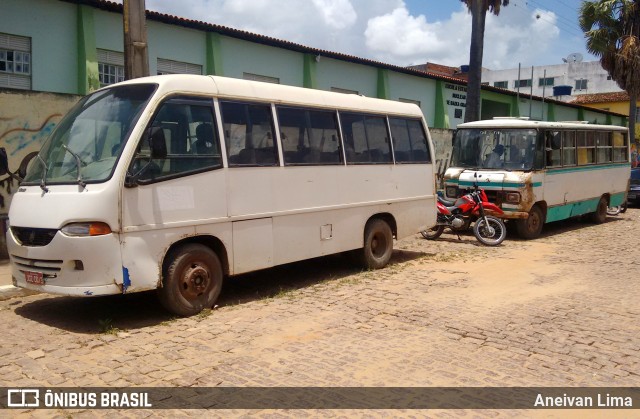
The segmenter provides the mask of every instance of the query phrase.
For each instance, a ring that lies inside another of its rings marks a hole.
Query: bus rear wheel
[[[368,222],[365,228],[364,239],[364,246],[361,250],[361,258],[364,268],[369,269],[381,269],[387,265],[391,257],[393,249],[393,233],[388,223],[381,219],[373,219]]]
[[[526,239],[530,239],[537,238],[541,233],[543,226],[544,220],[542,211],[538,205],[533,206],[529,212],[529,217],[525,219],[520,219],[516,220],[516,225],[518,234],[520,238]]]
[[[207,308],[212,308],[219,295],[222,287],[223,275],[222,265],[216,253],[206,246],[199,244],[186,244],[173,249],[167,256],[163,271],[162,287],[158,289],[159,300],[165,309],[179,316],[192,316]]]
[[[604,196],[600,198],[596,211],[590,214],[590,219],[593,223],[597,224],[601,224],[606,221],[608,205],[606,198]]]

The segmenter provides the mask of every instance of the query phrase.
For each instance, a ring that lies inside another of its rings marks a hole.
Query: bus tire
[[[544,218],[543,213],[538,205],[534,205],[529,212],[529,217],[525,219],[520,219],[516,220],[516,226],[519,237],[526,239],[533,239],[538,237],[541,233],[543,226],[544,222]]]
[[[214,251],[204,245],[192,243],[180,246],[170,251],[166,258],[163,270],[162,287],[157,290],[160,302],[165,309],[179,316],[192,316],[208,308],[212,308],[220,293],[222,287],[223,275],[222,266],[218,257]]]
[[[362,262],[365,269],[380,269],[385,267],[388,263],[391,257],[393,250],[393,234],[391,228],[388,223],[381,219],[373,219],[368,222],[365,228],[364,239],[364,246],[361,250]]]
[[[590,214],[590,221],[596,224],[601,224],[605,222],[607,217],[607,212],[608,204],[606,199],[604,196],[600,198],[596,211]]]

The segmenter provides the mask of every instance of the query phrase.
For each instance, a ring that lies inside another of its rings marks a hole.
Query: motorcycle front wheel
[[[444,225],[437,225],[431,228],[420,232],[423,237],[424,238],[430,240],[434,240],[438,238],[443,234],[445,227]]]
[[[503,242],[506,237],[506,226],[502,220],[493,216],[486,216],[486,223],[484,218],[479,218],[474,225],[473,231],[478,241],[487,246],[496,246]]]

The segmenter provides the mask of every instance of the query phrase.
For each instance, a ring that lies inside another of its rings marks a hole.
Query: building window
[[[120,52],[99,49],[97,50],[98,60],[98,67],[99,79],[101,87],[124,81],[125,77],[124,68],[124,54]]]
[[[407,103],[411,103],[415,104],[419,107],[421,106],[421,102],[418,100],[409,99],[405,98],[400,98],[398,99],[400,102]]]
[[[202,66],[200,65],[170,60],[166,59],[158,58],[157,61],[157,75],[170,74],[193,74],[202,75]]]
[[[29,90],[31,87],[31,39],[27,37],[18,36],[0,33],[0,87],[4,87]]]
[[[554,86],[554,77],[548,77],[546,78],[539,78],[539,85],[540,87],[545,86]]]
[[[531,87],[532,83],[532,80],[530,79],[522,79],[520,80],[515,80],[514,83],[514,88],[523,87]]]
[[[354,90],[347,89],[336,87],[332,87],[329,89],[333,92],[341,93],[346,94],[354,94],[358,95],[359,93],[358,91]]]
[[[488,82],[481,82],[481,85],[484,86],[489,86],[490,83]]]
[[[493,83],[494,87],[506,89],[508,88],[508,81],[497,81]]]
[[[579,79],[575,81],[575,89],[578,90],[586,90],[587,88],[587,84],[588,80],[586,79]]]
[[[279,78],[261,75],[243,72],[243,79],[270,83],[278,84],[280,83],[280,79]]]

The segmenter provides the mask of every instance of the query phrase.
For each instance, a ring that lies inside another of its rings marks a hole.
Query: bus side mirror
[[[455,144],[455,140],[457,132],[457,130],[453,130],[452,133],[451,142],[452,148]]]
[[[7,174],[9,172],[8,163],[8,158],[5,147],[1,147],[0,150],[0,176]]]
[[[167,148],[164,134],[164,130],[160,127],[152,127],[150,130],[149,141],[149,145],[152,159],[162,159],[166,158],[167,154]]]

